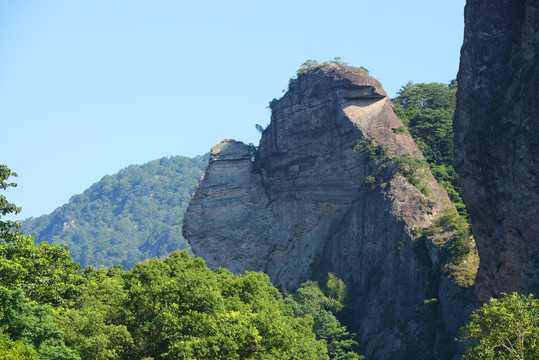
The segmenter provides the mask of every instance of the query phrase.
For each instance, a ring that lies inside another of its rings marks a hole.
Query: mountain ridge
[[[68,203],[56,209],[50,214],[21,221],[23,233],[34,236],[36,242],[46,241],[50,243],[68,245],[74,259],[84,267],[88,265],[108,267],[119,264],[129,269],[137,262],[153,257],[162,257],[175,250],[189,249],[189,245],[181,235],[181,223],[184,211],[194,188],[205,168],[208,156],[204,155],[191,158],[179,156],[161,158],[142,165],[131,165],[112,175],[105,176],[82,193],[72,197]]]

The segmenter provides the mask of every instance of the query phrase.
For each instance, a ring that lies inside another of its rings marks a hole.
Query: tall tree
[[[295,316],[299,317],[312,319],[313,323],[313,331],[317,338],[326,342],[330,359],[341,360],[359,360],[365,358],[354,351],[354,349],[359,344],[354,340],[355,334],[351,334],[347,331],[346,327],[341,325],[335,315],[342,310],[344,306],[341,302],[344,301],[346,292],[344,282],[330,273],[328,276],[328,281],[326,285],[326,296],[316,281],[308,281],[302,284],[300,288],[290,297],[285,300],[292,306]]]

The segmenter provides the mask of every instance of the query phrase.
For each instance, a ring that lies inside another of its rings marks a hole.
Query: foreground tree
[[[326,342],[330,359],[335,360],[360,360],[365,358],[354,351],[358,344],[354,339],[355,334],[351,334],[347,331],[346,327],[341,325],[335,314],[339,313],[344,307],[343,302],[345,298],[346,290],[344,282],[329,272],[326,287],[326,293],[325,295],[316,281],[308,281],[302,284],[300,288],[290,297],[285,300],[291,305],[296,317],[312,319],[313,323],[313,331],[318,339],[324,340]]]
[[[19,235],[6,242],[0,242],[0,285],[12,290],[21,289],[25,292],[26,297],[32,300],[53,305],[53,306],[64,305],[70,300],[74,299],[82,289],[84,280],[79,264],[72,261],[70,254],[65,247],[58,245],[50,245],[45,242],[35,246],[33,238],[25,235]]]
[[[58,310],[55,319],[64,331],[66,344],[77,351],[83,360],[202,359],[307,359],[328,359],[326,341],[316,339],[313,327],[313,317],[296,318],[292,307],[284,302],[280,293],[270,282],[268,276],[262,273],[248,272],[242,275],[235,275],[224,269],[211,271],[200,258],[194,259],[186,252],[175,251],[166,259],[154,259],[138,264],[129,271],[125,271],[119,266],[108,269],[86,269],[86,288],[67,310]]]
[[[539,300],[533,298],[533,295],[520,295],[516,293],[504,294],[503,299],[492,299],[472,314],[470,322],[461,329],[460,341],[470,344],[463,358],[467,360],[484,359],[516,359],[520,360],[529,359],[539,359]]]
[[[4,221],[0,220],[0,242],[7,242],[11,241],[21,233],[19,231],[20,225],[17,221]],[[10,187],[16,187],[18,184],[7,182],[10,176],[16,177],[18,175],[12,172],[6,165],[0,163],[0,189],[4,190]],[[0,219],[4,216],[11,213],[18,214],[21,210],[21,208],[16,206],[13,204],[8,202],[4,195],[0,195]]]
[[[1,334],[0,347],[0,359],[13,359],[7,354],[14,353],[22,359],[32,359],[35,353],[40,360],[81,360],[78,355],[64,344],[62,331],[53,320],[53,308],[49,305],[42,305],[27,299],[21,290],[10,290],[0,286],[0,329],[6,334]]]
[[[186,251],[172,253],[169,258],[137,264],[126,276],[126,286],[128,290],[127,308],[133,321],[127,325],[139,349],[134,354],[156,359],[327,359],[325,342],[316,340],[311,328],[312,324],[309,319],[294,318],[292,312],[284,303],[278,290],[272,286],[267,275],[248,271],[243,275],[235,275],[222,268],[213,273],[200,258],[192,259]]]
[[[38,360],[37,355],[35,350],[31,346],[24,344],[21,340],[16,341],[12,340],[8,335],[3,333],[2,329],[0,327],[0,359],[19,360]]]

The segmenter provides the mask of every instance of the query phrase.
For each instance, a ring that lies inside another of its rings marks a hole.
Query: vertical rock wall
[[[539,164],[539,0],[468,0],[465,11],[465,31],[458,80],[457,107],[454,124],[455,132],[455,166],[461,180],[465,202],[471,217],[481,262],[476,281],[477,291],[480,303],[503,292],[518,291],[539,294],[539,197],[538,188]]]

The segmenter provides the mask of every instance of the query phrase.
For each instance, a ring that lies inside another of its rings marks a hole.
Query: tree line
[[[15,222],[0,222],[0,359],[97,360],[221,359],[363,359],[355,350],[358,344],[335,315],[343,309],[346,290],[343,282],[330,274],[327,283],[322,287],[311,281],[304,284],[292,295],[284,295],[272,285],[267,275],[259,272],[232,273],[225,269],[210,270],[201,258],[194,258],[186,251],[174,251],[168,257],[138,262],[131,270],[124,270],[121,264],[109,268],[88,266],[84,269],[74,261],[64,245],[42,242],[36,245],[31,236],[22,235]],[[6,181],[13,174],[5,165],[1,165],[1,184],[4,189],[15,184]],[[21,210],[1,196],[2,215]]]

